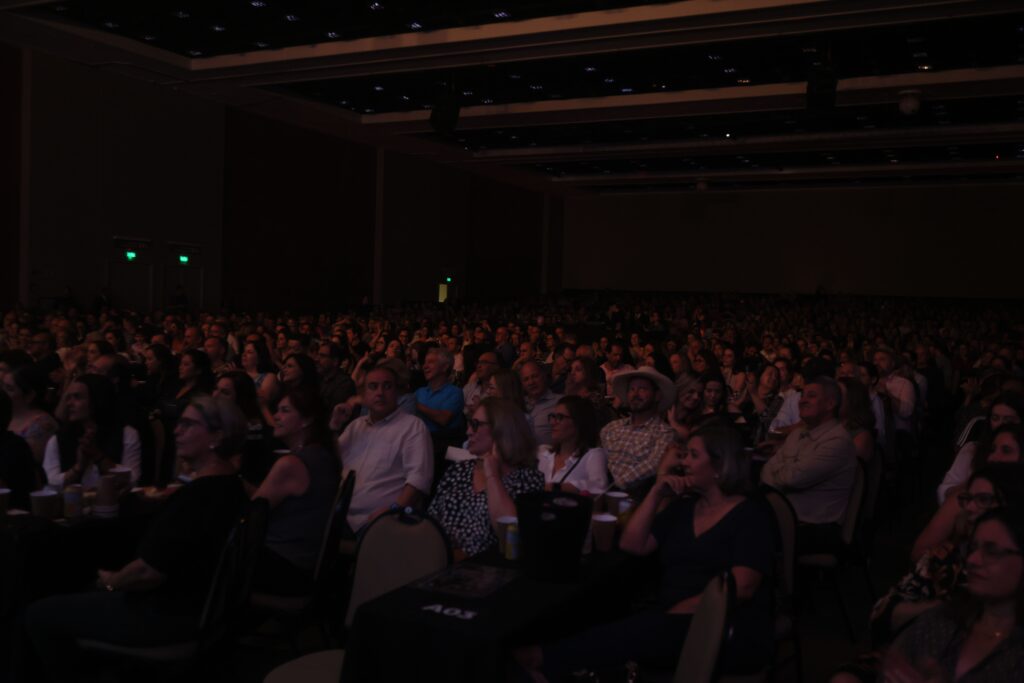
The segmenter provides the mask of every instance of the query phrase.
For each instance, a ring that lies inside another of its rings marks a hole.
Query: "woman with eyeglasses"
[[[967,442],[958,451],[953,463],[936,491],[940,504],[944,502],[948,495],[960,491],[967,480],[975,464],[979,449],[983,448],[986,437],[1004,425],[1019,424],[1024,413],[1024,398],[1018,394],[1008,392],[1000,395],[994,399],[989,407],[987,417],[983,423],[985,428],[981,438]]]
[[[609,486],[606,451],[598,446],[599,440],[596,411],[588,400],[575,396],[564,396],[557,403],[548,417],[551,427],[552,445],[541,445],[538,451],[538,468],[544,476],[547,490],[557,488],[576,493],[585,491],[595,495],[605,491]]]
[[[996,430],[979,448],[972,469],[978,471],[991,463],[1016,463],[1021,461],[1021,448],[1024,441],[1024,430],[1020,425],[1008,424]],[[952,533],[960,510],[955,495],[947,498],[915,542],[912,550],[911,559],[915,562],[930,548],[947,539]]]
[[[953,499],[957,507],[957,514],[948,536],[926,550],[916,562],[913,570],[904,577],[882,598],[875,604],[871,614],[873,639],[877,645],[887,643],[916,617],[952,597],[964,587],[966,579],[965,570],[965,545],[979,517],[995,508],[1010,504],[1024,504],[1024,465],[1017,463],[999,463],[983,468],[973,475],[966,489]]]
[[[481,402],[468,422],[467,432],[468,436],[467,448],[476,458],[456,463],[447,469],[427,512],[444,528],[459,558],[472,556],[484,551],[497,543],[498,518],[516,515],[515,497],[523,493],[543,490],[545,477],[536,469],[536,441],[522,411],[510,401],[489,397]]]
[[[883,665],[882,680],[902,683],[926,683],[932,681],[956,681],[960,683],[1019,683],[1024,677],[1024,561],[1024,511],[1015,507],[1005,507],[988,512],[979,517],[965,553],[967,572],[966,589],[961,596],[920,616],[903,634],[890,650]]]
[[[196,627],[220,556],[229,533],[245,506],[245,494],[232,462],[245,441],[245,419],[236,405],[227,400],[203,396],[193,399],[183,411],[174,432],[178,455],[189,464],[193,472],[192,481],[170,496],[143,536],[136,559],[116,571],[99,570],[95,591],[49,597],[29,605],[25,618],[26,627],[50,681],[82,680],[76,641],[81,638],[94,638],[116,644],[132,646],[151,646],[186,641],[196,636]]]

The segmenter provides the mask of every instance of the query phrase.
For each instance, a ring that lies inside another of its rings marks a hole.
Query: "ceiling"
[[[339,3],[308,0],[153,1],[95,0],[32,1],[0,0],[0,38],[321,130],[555,192],[713,191],[717,189],[1024,181],[1024,11],[1019,2],[1003,0],[693,0],[642,3],[623,0],[444,2],[382,0]]]

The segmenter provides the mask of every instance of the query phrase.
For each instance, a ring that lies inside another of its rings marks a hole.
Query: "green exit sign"
[[[187,265],[190,261],[190,257],[187,255],[182,254],[178,256],[179,263],[183,265]]]
[[[129,262],[132,262],[136,260],[138,256],[137,252],[133,250],[128,250],[124,252],[125,259]]]

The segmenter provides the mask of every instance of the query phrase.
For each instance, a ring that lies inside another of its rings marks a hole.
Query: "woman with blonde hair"
[[[496,544],[497,519],[516,514],[515,499],[519,494],[543,490],[545,483],[544,475],[536,468],[537,444],[522,410],[510,401],[489,397],[482,400],[468,422],[468,449],[476,458],[454,464],[444,474],[428,512],[442,526],[456,550],[457,557],[473,556]]]

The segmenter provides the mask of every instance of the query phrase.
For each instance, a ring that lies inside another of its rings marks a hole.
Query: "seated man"
[[[369,413],[353,421],[338,438],[338,450],[343,468],[355,471],[355,488],[348,515],[348,523],[351,530],[357,533],[372,519],[389,509],[391,505],[416,506],[430,490],[433,476],[433,462],[431,440],[422,420],[398,409],[398,375],[390,366],[382,365],[369,370],[364,382],[363,403]]]
[[[499,367],[498,353],[491,351],[486,351],[479,356],[474,373],[469,378],[463,389],[464,403],[464,414],[468,419],[475,411],[479,403],[486,395],[488,383],[491,377]]]
[[[618,374],[613,382],[613,392],[630,413],[629,417],[610,422],[601,431],[600,440],[608,455],[608,467],[616,486],[637,496],[645,493],[644,488],[653,481],[660,459],[673,439],[674,431],[663,416],[675,401],[675,386],[669,379],[652,368],[645,366],[640,369]]]
[[[798,543],[803,553],[836,552],[840,541],[840,525],[844,518],[855,478],[857,463],[853,441],[838,417],[841,400],[841,390],[837,382],[827,377],[818,377],[804,387],[799,404],[800,416],[805,428],[791,432],[774,456],[765,463],[761,473],[762,482],[783,492],[791,502],[799,520]]]
[[[454,357],[447,348],[433,347],[427,352],[423,367],[423,373],[428,385],[418,389],[415,394],[417,412],[426,426],[434,443],[435,455],[442,458],[448,446],[461,444],[465,437],[464,397],[462,391],[449,381],[454,367]]]
[[[549,417],[561,396],[549,390],[547,375],[543,367],[536,361],[530,360],[523,363],[519,370],[520,378],[525,396],[526,408],[532,422],[533,429],[538,445],[547,445],[551,443],[551,426],[549,422]]]

